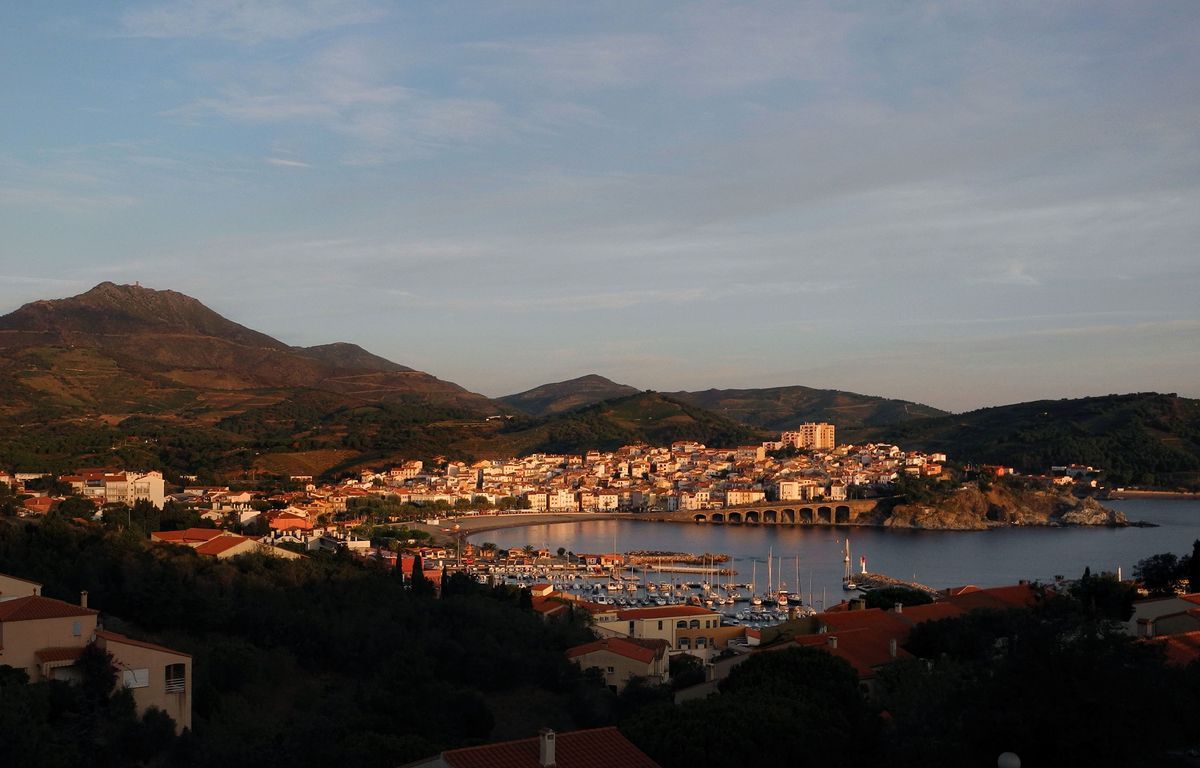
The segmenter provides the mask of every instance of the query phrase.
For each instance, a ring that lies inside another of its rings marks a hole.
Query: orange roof
[[[948,597],[947,600],[965,610],[973,610],[979,608],[986,608],[999,609],[1030,606],[1037,596],[1032,586],[1025,584],[980,589]]]
[[[617,765],[626,768],[661,768],[623,736],[616,727],[609,727],[555,734],[555,768],[612,768]],[[483,746],[449,750],[442,753],[442,760],[451,768],[539,768],[539,736]]]
[[[61,661],[73,661],[78,660],[84,650],[82,646],[68,647],[49,648],[41,649],[35,652],[35,656],[40,663],[56,662]]]
[[[860,679],[869,679],[875,677],[875,669],[898,659],[911,658],[911,654],[899,646],[899,638],[888,636],[886,633],[863,629],[826,635],[808,635],[796,639],[795,644],[822,649],[849,662],[855,669]],[[896,657],[891,657],[890,640],[897,640]],[[836,638],[837,647],[833,647],[830,643],[831,638]]]
[[[221,529],[209,528],[189,528],[181,531],[158,531],[151,534],[152,540],[170,543],[182,544],[190,546],[209,541],[225,533]]]
[[[1200,658],[1200,630],[1178,634],[1147,639],[1147,642],[1155,643],[1161,645],[1164,649],[1167,664],[1174,666],[1185,666]]]
[[[600,651],[606,651],[644,663],[651,663],[654,659],[663,656],[668,646],[667,640],[653,640],[611,637],[571,647],[566,652],[568,659]]]
[[[104,639],[105,641],[159,651],[175,655],[191,658],[190,654],[184,653],[173,649],[143,641],[135,640],[119,633],[101,629],[97,629],[95,632],[96,637]]]
[[[215,538],[199,546],[195,547],[196,552],[203,555],[216,556],[244,543],[251,540],[249,537],[232,535],[223,535]]]
[[[28,596],[0,602],[0,622],[10,622],[28,620],[35,620],[96,615],[98,611],[86,608],[70,603],[40,596]]]
[[[682,616],[717,616],[717,612],[709,609],[697,606],[681,605],[683,606],[668,606],[648,608],[637,608],[625,609],[618,611],[618,619],[623,620],[654,619]]]
[[[562,598],[534,595],[532,598],[532,609],[536,612],[543,615],[550,616],[569,609],[569,607]]]

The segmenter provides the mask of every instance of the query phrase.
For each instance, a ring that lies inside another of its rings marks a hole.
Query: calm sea
[[[1131,521],[1140,520],[1157,524],[1156,528],[1013,528],[974,532],[913,531],[863,528],[826,528],[727,526],[642,522],[633,520],[599,521],[532,526],[479,533],[470,538],[476,543],[490,541],[506,547],[532,545],[586,553],[636,549],[728,554],[735,559],[739,577],[747,581],[754,570],[759,584],[765,584],[767,553],[774,555],[773,577],[778,578],[782,556],[782,576],[793,591],[798,575],[801,589],[819,600],[823,588],[831,600],[840,599],[844,540],[849,535],[853,566],[857,572],[860,556],[866,556],[868,570],[939,587],[962,585],[995,586],[1015,583],[1022,579],[1052,581],[1057,574],[1074,579],[1088,566],[1095,572],[1118,570],[1127,578],[1138,560],[1159,552],[1189,553],[1194,540],[1200,539],[1200,501],[1166,500],[1111,501],[1108,505],[1125,513]]]

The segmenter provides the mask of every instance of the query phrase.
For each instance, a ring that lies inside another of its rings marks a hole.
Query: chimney
[[[888,650],[889,648],[889,658],[896,659],[898,650],[897,645],[897,640],[893,638],[889,640]]]
[[[539,765],[543,768],[551,768],[556,765],[555,754],[555,732],[548,728],[543,728],[539,733]]]
[[[80,605],[83,609],[88,607],[88,590],[84,590],[80,592]]]
[[[827,641],[830,648],[836,649],[838,644],[837,636],[829,636]]]

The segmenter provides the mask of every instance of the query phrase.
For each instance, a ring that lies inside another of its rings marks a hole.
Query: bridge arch
[[[809,507],[800,508],[800,522],[803,524],[811,524],[815,523],[813,509]]]
[[[818,522],[826,524],[833,524],[833,513],[831,508],[827,506],[822,506],[817,509],[817,518]]]
[[[719,524],[725,523],[725,514],[717,512],[719,513],[713,513],[711,517],[711,522]]]
[[[797,522],[795,510],[787,508],[780,511],[779,523],[784,524],[793,525]]]
[[[742,513],[738,511],[732,511],[728,513],[727,520],[730,524],[741,524],[743,521]]]
[[[763,523],[778,523],[778,512],[774,509],[766,509],[763,513]]]
[[[744,522],[748,524],[758,524],[760,521],[760,513],[756,510],[749,510],[745,512]]]
[[[850,507],[846,505],[839,505],[834,509],[835,517],[835,523],[840,524],[849,524],[851,516]]]

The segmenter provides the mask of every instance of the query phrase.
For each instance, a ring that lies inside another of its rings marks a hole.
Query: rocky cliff
[[[1092,498],[1079,499],[1068,494],[1043,490],[1019,490],[994,486],[987,492],[973,486],[955,491],[941,501],[928,504],[898,504],[881,520],[885,527],[951,530],[979,530],[1017,525],[1057,526],[1090,525],[1124,526],[1128,521],[1123,513],[1104,507]]]

